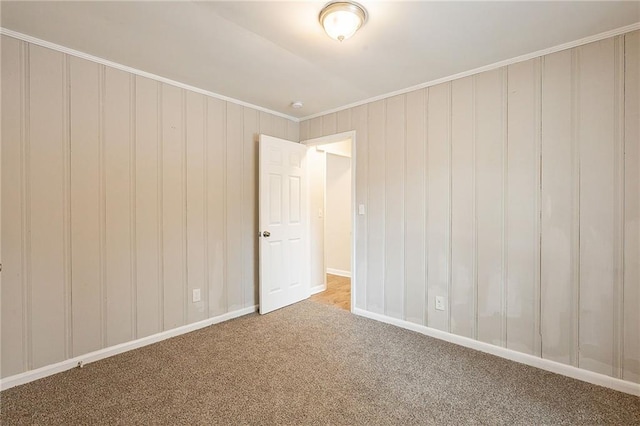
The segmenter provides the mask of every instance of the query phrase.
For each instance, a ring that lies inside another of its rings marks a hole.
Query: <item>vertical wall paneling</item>
[[[281,137],[278,134],[278,128],[277,117],[271,114],[267,113],[263,113],[261,117],[259,112],[258,114],[259,118],[259,123],[257,124],[264,123],[262,124],[267,130],[269,135],[276,137]]]
[[[184,102],[182,89],[163,83],[161,100],[162,104],[162,220],[163,280],[163,303],[164,331],[185,324],[186,283],[184,281],[184,270],[186,266],[184,262],[184,211],[185,203],[183,162],[185,157],[184,146],[184,118],[183,114]]]
[[[105,203],[104,112],[103,108],[104,94],[104,67],[91,62],[69,57],[70,117],[70,192],[69,196],[71,224],[71,263],[78,265],[71,270],[72,293],[70,298],[77,303],[71,304],[72,322],[72,355],[89,352],[104,346],[106,338],[105,239]]]
[[[538,338],[539,334],[538,324],[539,302],[538,296],[539,280],[539,235],[538,220],[539,164],[540,120],[539,114],[540,102],[540,77],[539,58],[508,66],[508,141],[507,208],[506,213],[507,241],[506,249],[508,254],[507,263],[507,348],[526,353],[540,355]]]
[[[417,324],[423,324],[425,316],[426,247],[426,235],[425,231],[426,215],[425,180],[426,163],[426,113],[427,89],[407,93],[406,98],[406,137],[405,170],[405,227],[404,255],[405,259],[405,304],[404,319]]]
[[[580,336],[580,276],[581,272],[580,225],[581,181],[580,177],[581,171],[581,151],[579,135],[580,117],[580,111],[579,104],[580,100],[579,79],[580,74],[579,57],[579,49],[573,49],[571,57],[571,103],[572,107],[570,113],[572,154],[572,191],[573,195],[572,200],[571,241],[572,255],[572,293],[571,297],[573,334],[574,339],[573,343],[572,359],[573,365],[579,366]]]
[[[445,331],[449,330],[447,304],[449,284],[450,232],[450,163],[451,131],[450,125],[451,111],[451,83],[446,83],[429,88],[428,104],[427,165],[427,207],[427,314],[429,327]],[[436,297],[443,297],[444,310],[436,309]]]
[[[102,209],[103,183],[103,148],[101,115],[102,87],[100,65],[81,59],[70,57],[71,140],[71,192],[72,270],[72,288],[73,356],[102,348],[103,336],[102,321],[104,313],[103,305],[104,291],[103,278],[103,213]]]
[[[317,117],[310,120],[309,123],[308,137],[309,139],[323,136],[323,117]]]
[[[386,111],[386,101],[377,101],[368,105],[368,164],[376,166],[368,169],[368,182],[369,186],[367,215],[368,219],[368,230],[375,230],[375,232],[367,232],[367,281],[366,304],[367,310],[377,313],[384,313],[384,281],[385,273],[384,269],[385,263],[385,196],[386,155],[385,145],[386,123],[385,117]]]
[[[258,113],[259,117],[260,133],[276,137],[275,136],[275,127],[273,122],[274,116],[266,112],[261,111]]]
[[[128,73],[110,68],[106,68],[103,88],[104,110],[103,135],[105,202],[105,244],[104,263],[106,308],[104,322],[106,328],[105,345],[110,346],[132,340],[132,307],[133,303],[131,287],[132,274],[131,219],[132,210],[131,201],[131,144],[131,79]]]
[[[614,173],[613,180],[614,190],[613,257],[613,362],[613,377],[623,378],[624,314],[624,212],[625,208],[624,204],[625,190],[624,186],[625,144],[625,86],[624,67],[625,55],[624,36],[616,36],[614,40],[614,123],[613,140],[614,146],[613,163]]]
[[[72,213],[71,196],[72,188],[71,171],[71,95],[70,56],[65,54],[63,67],[64,67],[63,77],[64,81],[63,104],[63,111],[62,115],[63,121],[63,198],[62,202],[64,211],[63,218],[63,233],[64,285],[65,291],[64,304],[65,326],[65,357],[70,357],[73,353],[73,323],[72,300],[72,228],[71,217]]]
[[[336,113],[331,113],[322,117],[322,135],[331,135],[337,133],[336,128],[337,130],[337,120]]]
[[[368,126],[368,105],[363,105],[350,110],[351,123],[351,127],[356,133],[356,139],[352,146],[356,153],[355,159],[357,163],[356,168],[355,184],[356,190],[353,196],[357,205],[362,204],[365,208],[365,215],[357,215],[355,234],[356,238],[356,249],[355,270],[356,278],[352,285],[352,291],[355,291],[355,303],[357,308],[366,309],[367,291],[368,239],[369,186],[369,149]]]
[[[503,269],[504,207],[504,178],[503,123],[504,118],[503,103],[503,68],[479,74],[475,78],[476,173],[476,192],[478,226],[477,233],[478,311],[478,339],[485,342],[504,346],[502,326],[504,280]]]
[[[415,145],[416,119],[420,114],[419,91],[406,94],[404,178],[404,276],[405,320],[422,324],[414,294],[425,291],[427,325],[528,354],[636,382],[640,381],[640,320],[635,308],[640,302],[639,258],[640,246],[638,139],[639,68],[638,31],[450,82],[450,96],[440,85],[427,88],[425,163],[421,167]],[[366,216],[358,215],[356,306],[374,313],[389,313],[392,289],[378,279],[392,276],[398,251],[391,252],[397,219],[389,217],[398,171],[390,128],[395,125],[390,98],[335,113],[336,130],[342,132],[347,110],[358,138],[357,203],[367,202]],[[414,228],[423,193],[426,201],[426,285],[418,286],[420,270],[415,240],[421,231]],[[300,123],[301,132],[314,138],[334,120],[334,113]],[[434,310],[436,288],[449,298],[448,313]],[[415,169],[424,174],[424,189],[412,178]],[[357,116],[366,107],[367,121]],[[367,144],[359,144],[365,130]],[[361,119],[367,126],[357,128]]]
[[[24,131],[25,91],[26,69],[25,44],[15,39],[2,36],[2,45],[1,58],[3,66],[1,76],[2,91],[1,95],[2,147],[1,171],[2,223],[2,258],[3,264],[1,294],[1,331],[2,341],[0,357],[0,369],[3,378],[22,372],[27,367],[27,344],[28,337],[26,300],[23,293],[26,288],[26,264],[25,241],[28,223],[25,217],[26,185],[26,135]]]
[[[356,203],[365,205],[365,215],[356,215],[357,254],[354,285],[356,307],[422,324],[634,382],[640,382],[640,268],[640,136],[640,37],[638,31],[492,71],[297,123],[2,36],[2,252],[3,256],[1,376],[5,377],[98,349],[253,305],[256,297],[256,207],[255,132],[293,140],[306,139],[354,129],[357,137]],[[445,311],[435,311],[435,295],[445,297]],[[191,303],[191,290],[200,287],[202,302]]]
[[[207,261],[206,257],[207,227],[205,203],[207,182],[205,178],[206,173],[205,136],[205,110],[206,98],[202,95],[192,92],[186,92],[186,114],[185,118],[186,134],[186,163],[187,243],[187,307],[187,323],[198,321],[206,318],[207,295],[208,291],[206,273]],[[200,301],[193,302],[193,293],[196,289],[200,291]]]
[[[274,116],[275,126],[275,133],[276,137],[284,139],[287,139],[287,132],[288,134],[287,123],[289,121],[282,117],[278,116]],[[256,129],[258,128],[256,125]]]
[[[242,212],[243,192],[242,184],[243,180],[243,107],[227,102],[226,145],[226,250],[227,259],[225,280],[227,284],[227,309],[231,311],[241,309],[243,305],[242,271],[243,267],[242,237],[243,216]]]
[[[136,123],[136,77],[132,74],[128,74],[130,89],[129,87],[130,106],[129,111],[130,115],[129,128],[130,135],[129,158],[129,171],[130,175],[129,180],[129,189],[130,199],[129,204],[131,213],[130,216],[130,254],[131,266],[130,270],[131,298],[131,334],[132,338],[137,339],[137,259],[137,240],[136,223],[137,219],[136,206]]]
[[[217,316],[227,312],[227,282],[225,278],[225,250],[226,209],[225,192],[226,182],[225,177],[226,165],[226,102],[212,98],[207,98],[206,149],[206,159],[207,163],[206,172],[207,181],[206,185],[207,193],[206,206],[207,218],[206,222],[207,236],[207,243],[208,297],[209,317]]]
[[[541,256],[541,319],[542,357],[559,362],[576,365],[577,355],[576,315],[577,311],[574,300],[579,278],[575,273],[578,254],[574,246],[575,237],[574,232],[577,223],[575,219],[576,213],[575,208],[579,195],[576,189],[579,171],[576,166],[578,153],[574,138],[572,119],[573,113],[572,51],[563,51],[543,57],[542,108],[542,157]]]
[[[404,266],[405,213],[405,143],[405,105],[406,99],[405,94],[386,99],[386,122],[385,155],[386,168],[385,177],[385,223],[384,227],[385,237],[384,298],[385,314],[391,317],[403,319],[404,315],[405,270]]]
[[[346,109],[336,113],[336,133],[340,133],[352,130],[351,119],[351,109]]]
[[[243,195],[242,205],[243,223],[242,228],[243,248],[242,252],[243,258],[243,276],[242,280],[243,292],[243,307],[255,306],[258,302],[258,241],[257,237],[258,227],[258,175],[257,171],[258,165],[258,138],[259,130],[258,115],[255,110],[244,107],[243,112],[243,137],[242,141],[243,151],[243,173],[242,177]],[[280,124],[276,133],[277,137],[286,138],[286,130]],[[281,117],[273,117],[278,119],[279,124],[285,123]]]
[[[299,137],[300,141],[304,141],[305,140],[310,139],[309,132],[310,120],[307,120],[299,123]]]
[[[28,76],[27,91],[28,113],[25,156],[28,167],[26,202],[30,232],[26,239],[27,249],[27,289],[30,306],[32,361],[30,368],[37,368],[63,360],[67,353],[65,331],[66,322],[65,302],[66,296],[63,243],[65,207],[63,203],[64,196],[65,134],[63,115],[68,94],[65,83],[64,55],[41,47],[30,45],[28,49]]]
[[[615,168],[614,153],[616,142],[614,133],[615,123],[614,87],[616,83],[614,72],[614,42],[612,38],[602,41],[579,47],[579,75],[578,79],[580,124],[578,128],[578,139],[580,143],[580,258],[579,367],[601,373],[611,375],[613,362],[614,274],[614,246],[617,242],[614,236],[615,192]]]
[[[622,379],[640,383],[640,314],[640,248],[640,31],[636,31],[625,36],[625,120],[624,139],[625,147],[624,182],[625,186],[624,203],[624,262],[623,293],[624,297],[623,314],[623,357],[622,361],[623,371]]]
[[[474,199],[475,195],[474,152],[475,148],[474,135],[474,80],[472,76],[452,82],[452,90],[451,181],[451,292],[449,296],[451,313],[451,333],[474,338],[475,298],[475,206]]]
[[[2,145],[1,168],[3,281],[0,295],[2,335],[0,374],[4,378],[183,325],[257,304],[257,248],[254,241],[257,221],[257,164],[255,138],[259,128],[259,111],[232,104],[2,35]],[[266,113],[263,122],[277,137],[299,140],[299,123]],[[192,289],[200,288],[202,301],[191,303]]]
[[[507,324],[508,270],[508,260],[509,256],[508,249],[508,232],[509,230],[507,220],[508,214],[509,192],[508,182],[509,166],[508,161],[509,157],[508,138],[508,68],[504,67],[502,71],[502,92],[501,96],[502,104],[502,118],[501,122],[502,138],[502,163],[503,167],[502,174],[503,195],[502,200],[502,212],[503,224],[502,228],[503,232],[502,237],[502,286],[501,309],[501,321],[502,345],[507,346]]]
[[[299,131],[300,127],[299,123],[290,120],[286,120],[287,131],[286,134],[286,139],[291,141],[298,142],[301,140]]]
[[[137,328],[137,337],[140,338],[162,331],[162,318],[160,310],[161,300],[160,286],[162,282],[160,242],[161,217],[160,204],[161,185],[160,174],[160,127],[159,107],[160,99],[158,82],[142,77],[136,77],[135,119],[135,140],[136,144],[135,159],[135,176],[136,246],[137,274],[136,278]]]

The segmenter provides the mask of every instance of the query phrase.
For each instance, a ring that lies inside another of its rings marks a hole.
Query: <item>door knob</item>
[[[263,235],[265,238],[270,236],[270,232],[269,231],[265,231],[264,230]]]

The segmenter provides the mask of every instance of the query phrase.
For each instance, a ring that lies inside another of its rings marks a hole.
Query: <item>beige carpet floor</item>
[[[254,314],[213,326],[2,392],[0,418],[2,425],[25,424],[225,424],[338,424],[342,425],[415,424],[627,424],[640,424],[640,398],[609,390],[426,337],[419,334],[356,316],[338,308],[306,301],[264,316]]]

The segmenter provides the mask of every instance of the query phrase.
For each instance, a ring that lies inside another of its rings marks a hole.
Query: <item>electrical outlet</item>
[[[441,296],[436,296],[435,299],[435,309],[438,310],[444,311],[445,309],[445,298]]]
[[[358,209],[358,214],[361,215],[365,215],[365,205],[363,204],[359,204]]]
[[[192,294],[192,301],[193,303],[200,302],[201,300],[201,293],[200,289],[193,289]]]

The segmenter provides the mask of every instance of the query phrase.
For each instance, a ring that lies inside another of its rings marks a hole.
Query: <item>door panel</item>
[[[265,135],[260,135],[259,177],[260,195],[259,219],[260,225],[260,313],[264,314],[307,298],[310,293],[307,270],[308,258],[306,175],[306,146]]]

